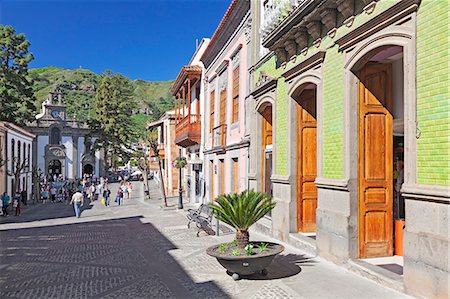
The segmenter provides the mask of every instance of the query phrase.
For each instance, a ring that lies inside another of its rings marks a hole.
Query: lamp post
[[[182,176],[182,169],[180,166],[179,171],[179,196],[178,209],[183,209],[182,194],[182,186],[181,182]],[[179,156],[181,159],[181,147],[179,150]]]

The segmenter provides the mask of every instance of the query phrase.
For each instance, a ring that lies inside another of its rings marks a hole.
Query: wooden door
[[[239,191],[239,165],[237,157],[236,159],[232,159],[233,167],[233,193],[238,193]]]
[[[393,150],[391,82],[392,78],[391,65],[370,63],[359,72],[360,81],[358,85],[359,93],[359,103],[358,146],[359,150],[358,157],[358,176],[359,190],[358,194],[359,202],[358,214],[359,240],[359,252],[361,258],[388,256],[393,254],[392,200],[393,188]]]
[[[267,173],[266,160],[265,156],[266,154],[266,148],[268,145],[272,145],[272,108],[273,107],[269,106],[264,109],[262,113],[262,142],[261,165],[261,171],[262,175],[261,182],[262,187],[261,189],[262,193],[267,191],[266,183],[270,178],[271,174]],[[271,171],[271,166],[270,169]]]
[[[316,108],[316,90],[303,90],[300,96],[297,108],[297,227],[299,231],[306,232],[316,232],[317,188],[314,183],[317,174],[316,144],[317,137]]]

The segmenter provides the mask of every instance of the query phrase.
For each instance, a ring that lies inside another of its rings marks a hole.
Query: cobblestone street
[[[0,230],[1,245],[0,282],[0,298],[85,298],[90,297],[113,298],[407,298],[404,295],[383,287],[318,258],[310,258],[298,250],[286,245],[286,249],[269,268],[268,277],[258,276],[234,282],[215,259],[206,255],[205,250],[208,246],[233,239],[234,233],[224,227],[220,237],[202,235],[197,239],[195,228],[187,229],[186,212],[160,208],[160,201],[154,199],[143,202],[140,182],[135,184],[135,191],[132,198],[126,201],[124,206],[113,205],[108,209],[97,201],[86,206],[80,219],[75,219],[72,207],[61,204],[41,204],[27,208],[21,217],[10,216],[1,219]],[[251,239],[271,240],[253,232]]]

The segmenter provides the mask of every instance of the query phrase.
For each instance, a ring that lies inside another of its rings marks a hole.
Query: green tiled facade
[[[327,178],[339,179],[343,178],[343,154],[344,120],[344,87],[343,56],[338,52],[337,45],[327,51],[323,69],[323,122],[323,176]]]
[[[450,42],[449,35],[449,1],[423,0],[419,9],[417,17],[417,122],[420,136],[417,140],[417,180],[418,184],[441,185],[450,186],[450,126],[449,59],[449,46]]]
[[[449,63],[449,50],[450,38],[449,19],[450,15],[448,1],[422,0],[417,15],[417,117],[420,136],[417,140],[417,183],[435,185],[450,185],[450,120]],[[287,83],[281,75],[285,70],[290,68],[319,51],[327,51],[323,65],[323,166],[322,173],[323,177],[333,179],[342,179],[344,175],[343,153],[344,127],[344,58],[342,53],[338,51],[338,46],[334,44],[334,40],[345,34],[394,5],[397,1],[379,1],[374,11],[370,14],[357,14],[351,28],[340,27],[334,39],[324,36],[320,48],[311,47],[307,56],[302,56],[293,63],[289,61],[286,67],[276,69],[276,57],[274,56],[255,70],[254,77],[258,78],[261,71],[272,77],[277,79],[276,120],[275,128],[276,140],[276,158],[275,173],[279,175],[288,175],[287,163],[288,135],[288,104]]]

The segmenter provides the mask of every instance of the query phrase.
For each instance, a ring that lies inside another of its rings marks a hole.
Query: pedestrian
[[[67,206],[69,203],[70,193],[69,188],[64,188],[63,193],[64,202]]]
[[[71,205],[73,202],[74,206],[75,214],[77,218],[80,218],[81,212],[81,207],[83,206],[84,202],[84,197],[82,193],[78,191],[74,193],[70,202]]]
[[[119,206],[123,204],[123,197],[124,193],[122,188],[119,188],[117,193],[116,200],[115,200],[118,204]]]
[[[128,182],[127,185],[127,195],[128,195],[127,199],[130,199],[132,191],[132,186],[131,182]]]
[[[3,216],[8,216],[8,208],[10,204],[10,196],[5,192],[4,192],[1,199],[2,203],[2,206]]]
[[[60,203],[64,202],[63,201],[63,190],[61,189],[60,188],[56,196],[56,201]]]
[[[103,188],[103,196],[106,208],[107,207],[111,206],[110,205],[110,196],[111,192],[107,185],[105,183],[105,186]]]
[[[21,195],[19,191],[17,191],[15,196],[13,204],[13,208],[15,209],[15,216],[19,216],[21,213]]]
[[[43,192],[42,190],[42,194],[43,202],[44,204],[48,202],[49,198],[49,189],[48,187],[44,187]]]
[[[56,199],[57,190],[56,189],[53,185],[50,190],[51,200],[52,203],[54,203]]]
[[[93,185],[95,190],[94,191],[94,199],[95,201],[99,199],[100,194],[102,187],[103,186],[99,184],[96,186]]]

